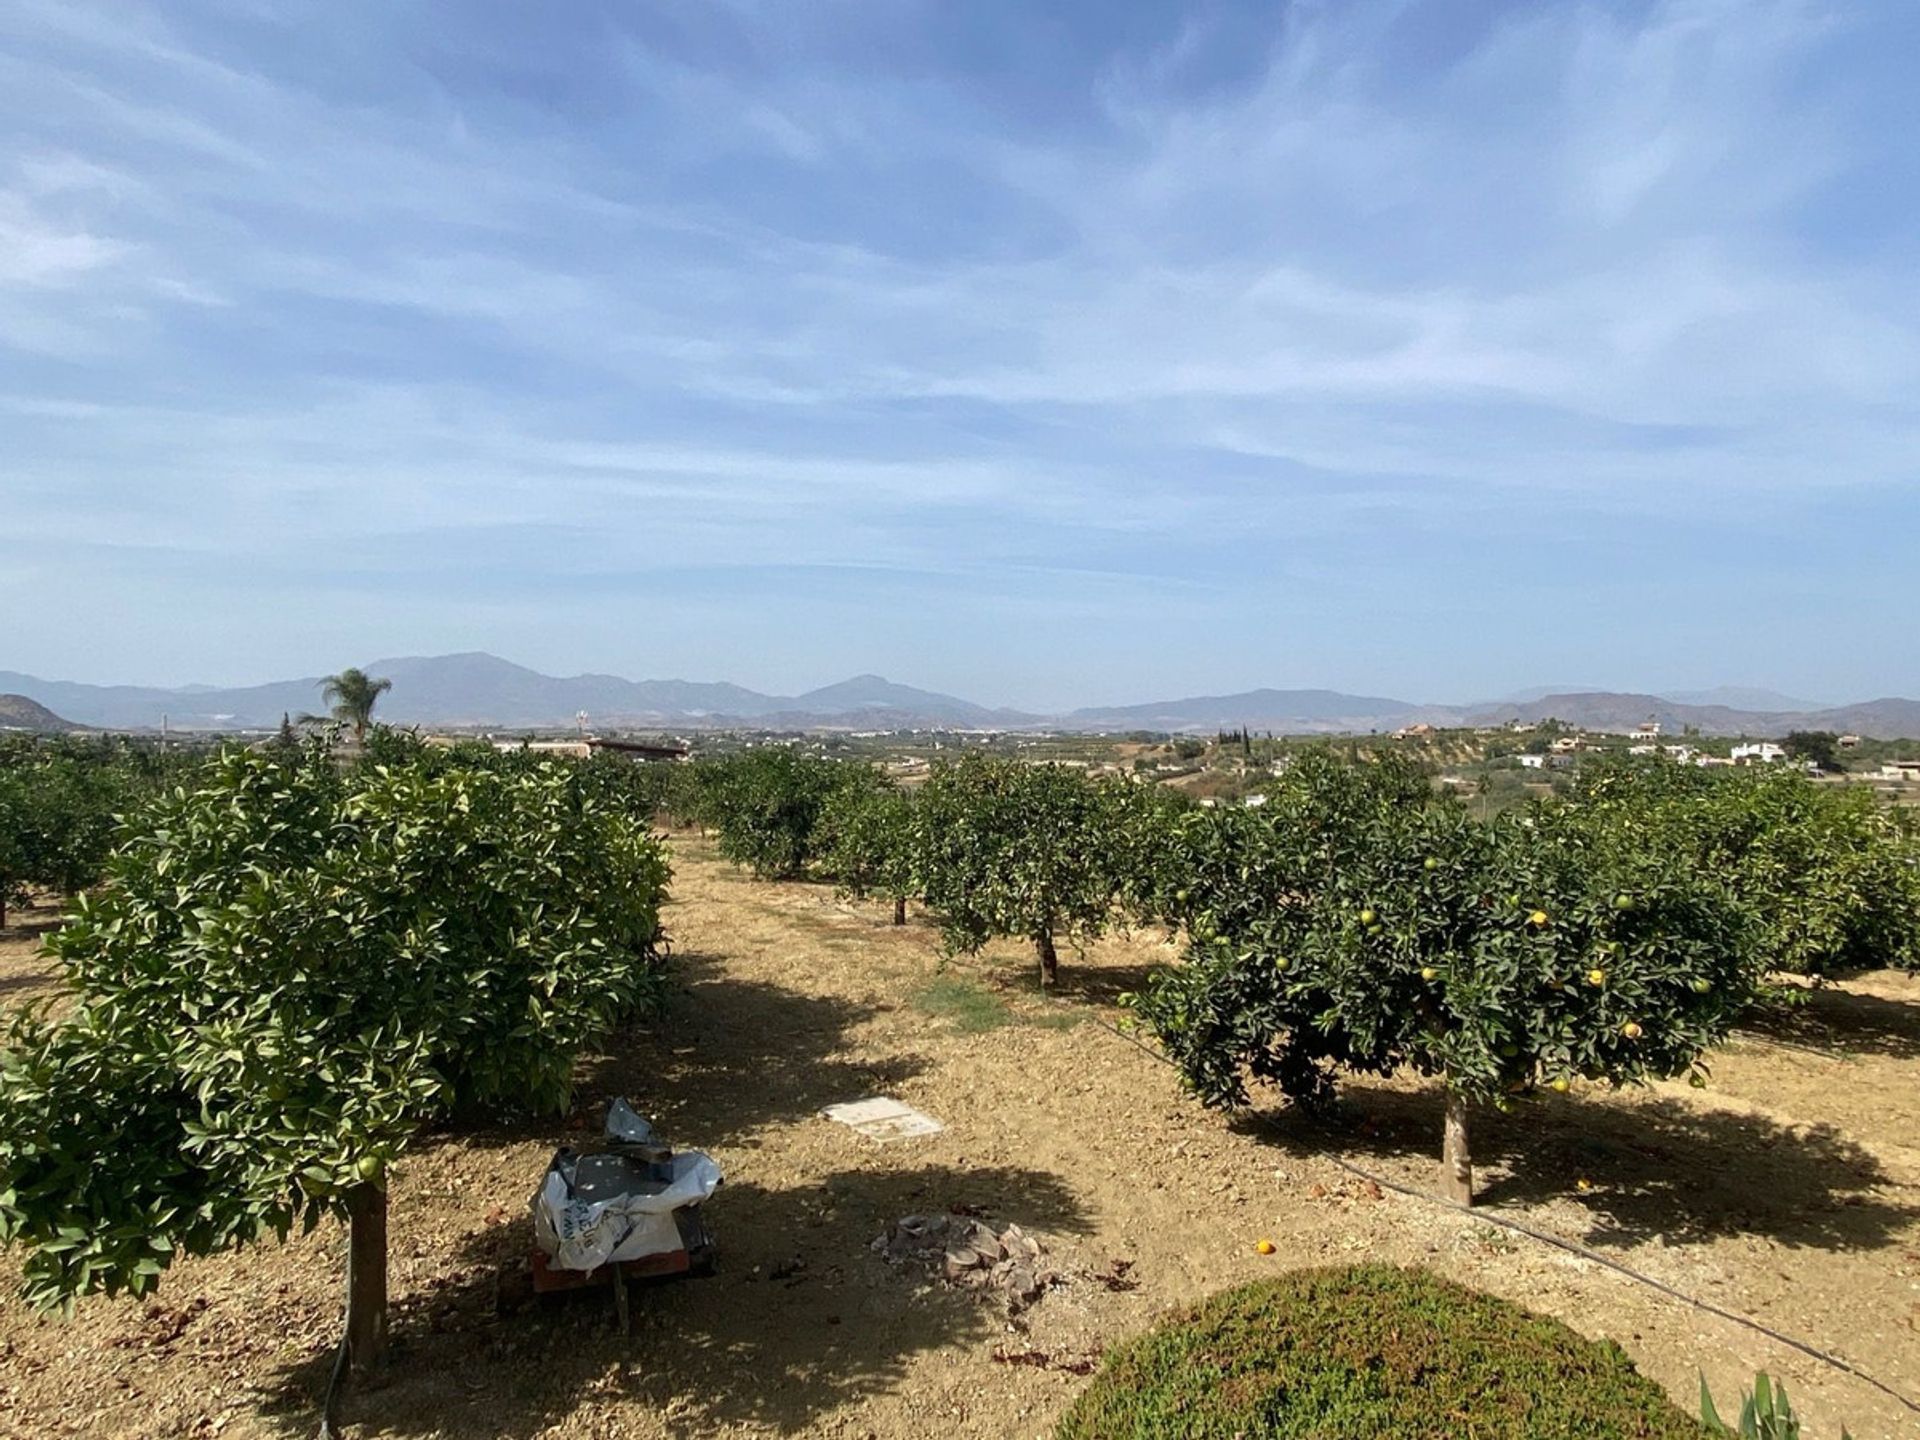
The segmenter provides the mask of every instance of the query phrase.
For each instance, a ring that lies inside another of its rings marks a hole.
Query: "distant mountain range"
[[[1707,734],[1779,735],[1794,729],[1822,729],[1879,737],[1920,736],[1920,701],[1890,698],[1843,706],[1821,706],[1769,691],[1730,687],[1665,696],[1592,690],[1528,691],[1520,698],[1462,705],[1435,705],[1316,689],[1270,689],[1078,710],[1052,717],[996,708],[866,675],[791,696],[770,695],[725,682],[630,680],[610,675],[548,676],[483,652],[442,656],[389,658],[364,667],[394,684],[379,706],[380,718],[402,725],[537,728],[570,726],[580,711],[599,729],[686,729],[731,727],[868,729],[923,728],[1199,732],[1239,728],[1286,733],[1369,732],[1424,722],[1440,726],[1554,719],[1588,729],[1625,731],[1651,718],[1672,734],[1690,725]],[[100,729],[158,729],[163,721],[178,729],[264,729],[322,707],[319,676],[236,688],[196,685],[176,687],[96,686],[0,671],[0,698],[29,703],[58,729],[67,721]],[[0,727],[34,728],[0,709]]]

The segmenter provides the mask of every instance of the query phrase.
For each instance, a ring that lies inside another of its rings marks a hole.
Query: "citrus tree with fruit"
[[[1861,786],[1818,782],[1803,772],[1777,766],[1705,770],[1664,761],[1634,760],[1593,766],[1579,777],[1574,802],[1621,827],[1659,834],[1681,847],[1687,863],[1727,880],[1752,915],[1755,962],[1767,969],[1803,976],[1824,976],[1880,967],[1920,970],[1920,848],[1911,819]]]
[[[660,911],[670,871],[662,848],[628,811],[599,800],[564,763],[506,769],[449,763],[341,770],[322,746],[271,754],[231,751],[152,807],[109,860],[103,889],[81,899],[49,947],[65,969],[66,1013],[18,1015],[0,1044],[0,1238],[22,1251],[25,1298],[45,1306],[93,1292],[145,1294],[177,1256],[221,1250],[337,1216],[350,1221],[349,1304],[343,1355],[370,1362],[385,1342],[386,1174],[426,1119],[472,1109],[563,1110],[577,1053],[625,1016],[654,1006],[663,991]]]
[[[976,753],[936,765],[919,792],[918,861],[927,904],[937,915],[945,942],[954,951],[973,952],[998,936],[1025,940],[1034,944],[1042,985],[1054,985],[1058,968],[1057,939],[1084,942],[1114,923],[1121,876],[1109,845],[1112,795],[1077,770],[1054,764],[1035,765]]]
[[[1616,1084],[1688,1073],[1706,1046],[1723,1036],[1754,991],[1741,911],[1718,883],[1674,863],[1674,846],[1598,823],[1576,806],[1543,804],[1487,825],[1393,769],[1312,753],[1299,757],[1259,810],[1197,811],[1181,822],[1175,844],[1189,877],[1173,898],[1190,940],[1184,964],[1159,975],[1133,1003],[1196,1093],[1215,1106],[1246,1104],[1250,1078],[1309,1105],[1327,1100],[1341,1071],[1387,1075],[1403,1069],[1441,1078],[1447,1091],[1443,1184],[1455,1200],[1471,1199],[1468,1111],[1474,1103],[1507,1106],[1541,1086],[1564,1091],[1585,1080]]]

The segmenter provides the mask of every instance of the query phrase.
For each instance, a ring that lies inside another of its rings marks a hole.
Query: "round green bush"
[[[1303,1270],[1222,1293],[1110,1352],[1102,1370],[1061,1423],[1057,1440],[1095,1440],[1179,1436],[1184,1440],[1371,1440],[1471,1436],[1478,1440],[1532,1440],[1548,1436],[1584,1440],[1702,1440],[1708,1433],[1636,1370],[1617,1344],[1587,1340],[1558,1322],[1419,1270],[1370,1265]]]

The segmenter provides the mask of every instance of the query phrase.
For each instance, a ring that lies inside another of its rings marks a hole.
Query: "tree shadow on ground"
[[[23,973],[11,975],[0,975],[0,999],[19,992],[39,992],[51,996],[59,991],[61,984],[60,977],[55,973]]]
[[[1741,1031],[1759,1040],[1815,1049],[1826,1052],[1869,1054],[1899,1059],[1920,1058],[1920,1005],[1860,992],[1827,986],[1804,991],[1802,1003],[1758,1009],[1744,1018]]]
[[[347,1402],[346,1417],[385,1433],[533,1437],[575,1412],[640,1407],[654,1412],[672,1433],[699,1433],[734,1424],[790,1434],[807,1428],[825,1411],[897,1385],[916,1354],[978,1342],[1009,1324],[1003,1309],[981,1293],[950,1290],[917,1266],[892,1266],[870,1247],[889,1221],[911,1214],[953,1209],[1046,1234],[1086,1232],[1088,1219],[1067,1185],[1056,1175],[1017,1167],[932,1167],[842,1170],[789,1188],[727,1183],[705,1209],[721,1253],[718,1273],[708,1278],[656,1283],[634,1291],[632,1335],[618,1332],[610,1292],[599,1288],[503,1309],[499,1296],[520,1290],[532,1236],[527,1220],[477,1230],[464,1237],[454,1273],[441,1286],[395,1305],[395,1354],[386,1374]],[[290,1435],[312,1420],[332,1356],[316,1351],[287,1366],[275,1383],[269,1412]]]
[[[982,961],[981,974],[992,986],[1003,991],[1039,996],[1068,1004],[1112,1008],[1118,1006],[1123,996],[1144,990],[1151,976],[1167,966],[1159,963],[1135,964],[1093,964],[1077,961],[1070,951],[1061,955],[1056,984],[1051,988],[1041,987],[1036,960],[1030,952],[1020,955],[996,953]]]
[[[7,924],[0,926],[0,941],[35,941],[60,928],[66,917],[64,905],[34,906],[24,910],[9,909]]]
[[[676,993],[658,1019],[626,1027],[578,1067],[572,1127],[563,1127],[550,1117],[470,1121],[423,1138],[423,1144],[510,1145],[537,1139],[560,1143],[586,1128],[596,1132],[607,1102],[624,1095],[674,1145],[685,1149],[727,1144],[769,1123],[811,1116],[830,1104],[885,1091],[921,1072],[925,1062],[913,1054],[856,1058],[855,1030],[883,1012],[880,1005],[726,976],[712,957],[693,952],[675,957]]]
[[[1670,1244],[1701,1243],[1723,1235],[1760,1235],[1792,1248],[1869,1251],[1899,1242],[1920,1211],[1891,1197],[1892,1179],[1872,1154],[1829,1125],[1783,1126],[1761,1115],[1693,1107],[1668,1096],[1623,1096],[1577,1100],[1544,1097],[1517,1106],[1505,1116],[1485,1106],[1472,1113],[1472,1155],[1481,1179],[1476,1201],[1490,1207],[1522,1207],[1572,1199],[1588,1212],[1587,1241],[1625,1245],[1657,1237]],[[1331,1146],[1353,1162],[1430,1160],[1437,1189],[1444,1101],[1439,1086],[1412,1091],[1363,1082],[1348,1082],[1332,1124],[1291,1107],[1236,1121],[1300,1154],[1324,1153]]]

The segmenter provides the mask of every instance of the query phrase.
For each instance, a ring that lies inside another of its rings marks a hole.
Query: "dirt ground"
[[[632,1337],[620,1336],[604,1294],[535,1306],[512,1303],[530,1240],[526,1203],[563,1124],[429,1137],[395,1169],[392,1192],[395,1353],[384,1377],[347,1403],[354,1436],[1045,1436],[1103,1348],[1178,1303],[1289,1266],[1372,1258],[1420,1263],[1617,1340],[1690,1410],[1702,1370],[1724,1399],[1762,1367],[1785,1378],[1816,1439],[1912,1436],[1920,1419],[1863,1382],[1594,1264],[1355,1178],[1330,1157],[1427,1189],[1434,1181],[1441,1106],[1431,1086],[1370,1082],[1345,1088],[1347,1125],[1332,1131],[1277,1110],[1260,1121],[1220,1117],[1183,1098],[1166,1066],[1092,1020],[1170,951],[1146,935],[1063,956],[1063,999],[1041,1001],[1017,947],[944,967],[930,926],[889,927],[885,908],[839,902],[826,887],[751,883],[694,843],[679,842],[672,928],[681,988],[668,1019],[625,1036],[585,1069],[579,1124],[625,1093],[679,1145],[710,1150],[728,1176],[707,1212],[722,1251],[718,1275],[636,1291]],[[1712,1087],[1576,1093],[1482,1119],[1474,1135],[1484,1207],[1589,1245],[1657,1279],[1832,1351],[1911,1397],[1920,1391],[1920,980],[1878,974],[1821,992],[1794,1024],[1732,1043],[1715,1057]],[[302,1241],[177,1266],[154,1302],[89,1301],[63,1322],[0,1300],[0,1434],[133,1436],[309,1434],[337,1329],[343,1236],[331,1224]],[[869,1247],[891,1219],[955,1207],[1038,1234],[1067,1282],[1017,1318],[987,1298],[890,1265]],[[823,1105],[877,1093],[897,1096],[945,1122],[943,1134],[880,1145],[819,1117]],[[16,1003],[45,985],[32,912],[0,941],[0,1004]]]

